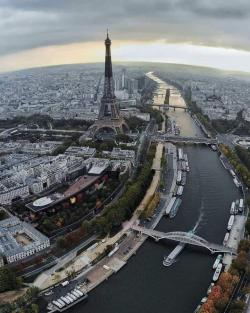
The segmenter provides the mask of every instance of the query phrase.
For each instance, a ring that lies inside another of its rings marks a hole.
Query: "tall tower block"
[[[114,85],[112,68],[111,51],[111,41],[107,32],[107,37],[105,41],[106,52],[105,57],[105,66],[104,89],[99,112],[98,121],[97,119],[92,127],[91,125],[91,129],[93,136],[100,139],[109,137],[113,137],[118,134],[128,131],[128,127],[124,119],[120,116],[119,111],[119,107],[114,92]]]

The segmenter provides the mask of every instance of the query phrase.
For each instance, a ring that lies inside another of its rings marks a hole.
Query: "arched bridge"
[[[212,243],[211,243],[204,239],[190,232],[180,232],[182,231],[163,233],[165,232],[156,231],[152,229],[148,229],[143,227],[133,225],[132,229],[140,233],[144,234],[153,238],[157,241],[161,240],[162,239],[166,239],[192,245],[197,246],[203,247],[207,249],[212,253],[225,253],[236,254],[235,250],[229,247]]]

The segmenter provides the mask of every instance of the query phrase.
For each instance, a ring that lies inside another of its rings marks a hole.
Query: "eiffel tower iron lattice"
[[[112,136],[128,131],[128,127],[124,119],[120,116],[118,103],[114,91],[114,86],[112,66],[111,51],[111,42],[108,32],[105,41],[106,52],[105,57],[105,67],[104,88],[103,95],[101,101],[98,119],[91,128],[91,131],[94,137],[100,138]]]

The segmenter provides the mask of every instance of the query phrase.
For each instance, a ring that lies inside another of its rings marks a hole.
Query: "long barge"
[[[165,266],[170,266],[175,262],[176,258],[183,249],[184,249],[185,245],[184,243],[179,243],[175,248],[169,255],[164,257],[163,264]]]

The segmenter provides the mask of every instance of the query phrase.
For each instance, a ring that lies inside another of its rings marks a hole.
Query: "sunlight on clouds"
[[[230,70],[250,71],[250,52],[234,49],[218,48],[203,46],[199,46],[188,44],[167,44],[161,41],[156,42],[141,44],[133,44],[113,49],[113,54],[115,59],[123,61],[135,61],[158,62],[176,63],[185,64],[213,67]]]
[[[160,62],[175,63],[214,67],[223,69],[247,71],[250,72],[250,52],[232,49],[208,47],[204,46],[198,46],[190,44],[168,44],[163,41],[147,42],[138,42],[118,41],[114,40],[112,47],[112,55],[114,61],[131,61]],[[104,42],[89,42],[87,43],[80,43],[45,47],[25,51],[0,58],[0,70],[1,72],[34,67],[64,64],[104,62]]]

